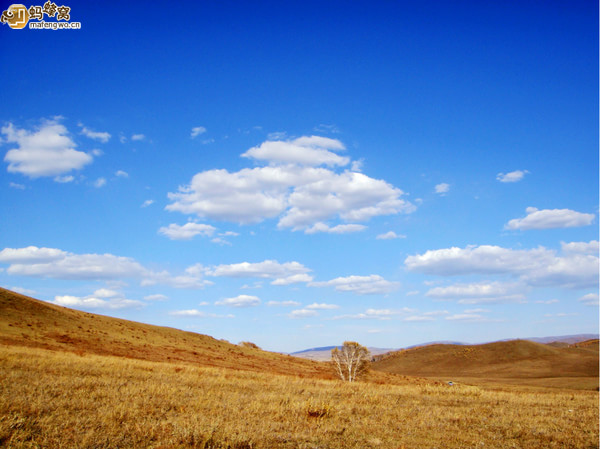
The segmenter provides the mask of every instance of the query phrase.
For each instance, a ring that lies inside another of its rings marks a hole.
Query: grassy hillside
[[[80,354],[110,355],[154,361],[193,363],[200,366],[209,366],[323,378],[332,378],[332,373],[327,365],[300,359],[289,356],[231,344],[205,335],[164,327],[150,325],[83,312],[54,305],[0,288],[0,343],[5,344],[74,352]]]
[[[598,402],[596,392],[551,390],[535,391],[505,389],[501,391],[465,385],[419,384],[392,385],[359,382],[351,384],[332,380],[313,379],[228,369],[195,366],[187,363],[159,362],[21,347],[0,345],[0,447],[23,448],[201,448],[260,449],[286,448],[357,449],[371,448],[392,449],[440,448],[451,449],[481,447],[535,449],[544,448],[569,449],[598,447]]]
[[[373,366],[374,370],[405,375],[453,379],[466,378],[488,380],[502,380],[507,383],[515,383],[519,381],[524,384],[557,386],[595,389],[598,385],[598,340],[583,342],[572,345],[548,345],[522,340],[515,340],[481,345],[431,345],[390,353],[381,357]]]

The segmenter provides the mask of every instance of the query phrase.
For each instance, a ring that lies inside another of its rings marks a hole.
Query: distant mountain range
[[[331,359],[331,350],[340,346],[327,346],[325,347],[320,347],[312,348],[292,353],[290,355],[302,358],[318,361],[325,361]],[[387,353],[397,349],[391,348],[383,348],[367,347],[372,355],[379,355]]]
[[[576,334],[578,335],[556,336],[552,337],[534,338],[525,338],[525,340],[541,343],[547,344],[548,343],[558,342],[562,343],[573,344],[588,340],[595,339],[599,339],[599,334]]]
[[[576,335],[553,336],[545,337],[538,337],[522,338],[522,340],[545,344],[557,342],[558,343],[573,344],[584,341],[599,338],[599,334],[578,334]],[[326,361],[331,359],[331,350],[337,346],[326,346],[324,347],[317,347],[290,353],[293,356],[318,361]],[[370,347],[368,348],[372,355],[375,356],[402,349],[409,349],[437,344],[452,345],[472,345],[470,343],[451,341],[432,341],[410,346],[403,348],[384,348]],[[510,341],[518,339],[505,339],[500,341]],[[485,344],[492,342],[480,343]]]

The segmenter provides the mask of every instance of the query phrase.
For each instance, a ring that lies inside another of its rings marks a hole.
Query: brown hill
[[[81,355],[88,354],[110,355],[155,361],[192,363],[201,366],[208,366],[321,378],[333,378],[328,365],[245,346],[239,346],[204,335],[165,327],[154,326],[75,310],[51,304],[0,288],[0,344],[24,346],[74,352]]]
[[[578,378],[592,380],[597,384],[599,369],[598,340],[592,340],[568,346],[547,345],[523,340],[515,340],[479,345],[448,345],[438,344],[394,352],[379,358],[373,365],[374,370],[404,375],[454,379],[460,378],[499,379],[553,379],[560,378],[569,379]]]

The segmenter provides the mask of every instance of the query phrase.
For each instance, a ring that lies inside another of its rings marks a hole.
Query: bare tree
[[[367,372],[370,366],[371,355],[368,349],[356,342],[346,341],[340,349],[334,348],[331,353],[332,362],[336,372],[342,380],[350,382],[354,381],[363,374]]]

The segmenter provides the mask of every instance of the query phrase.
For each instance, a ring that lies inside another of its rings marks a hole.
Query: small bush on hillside
[[[332,411],[332,406],[324,401],[318,402],[314,402],[311,397],[305,404],[305,408],[306,416],[310,418],[325,418],[330,416]]]
[[[244,347],[255,349],[260,349],[260,347],[254,343],[250,342],[244,341],[239,343],[239,346]]]

